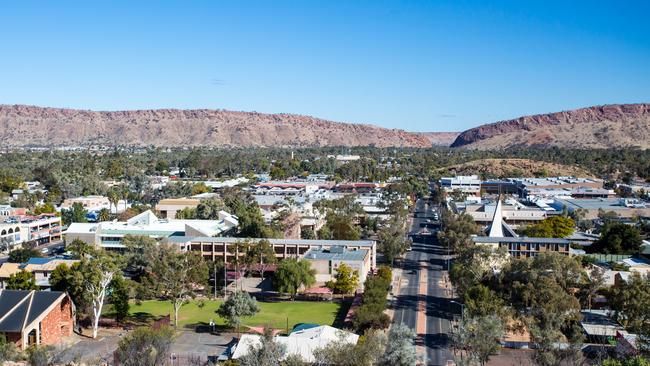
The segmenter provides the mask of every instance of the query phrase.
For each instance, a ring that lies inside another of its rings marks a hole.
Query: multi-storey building
[[[455,191],[459,191],[464,194],[476,196],[480,196],[481,185],[481,181],[477,175],[472,175],[469,176],[444,177],[440,179],[440,183],[441,187],[445,192],[450,193]]]
[[[230,237],[202,237],[180,236],[169,236],[163,241],[178,245],[180,250],[198,252],[205,258],[211,260],[220,259],[226,264],[231,263],[235,256],[245,254],[236,252],[236,245],[246,240],[252,242],[256,242],[260,240],[267,240],[273,249],[276,256],[279,260],[290,258],[303,258],[309,250],[335,252],[342,250],[347,253],[366,249],[371,270],[376,268],[376,242],[371,240],[318,240],[296,239],[246,239]]]
[[[503,221],[502,204],[499,199],[494,213],[492,222],[488,229],[488,236],[473,236],[473,241],[478,245],[482,245],[489,246],[495,249],[505,248],[510,255],[514,257],[534,257],[540,253],[549,252],[555,252],[568,255],[570,252],[570,240],[561,238],[542,238],[520,237]]]

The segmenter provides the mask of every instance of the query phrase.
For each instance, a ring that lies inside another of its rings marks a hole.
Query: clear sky
[[[557,111],[599,104],[650,102],[650,1],[640,1],[436,1],[284,1],[276,0],[254,1],[34,1],[23,0],[0,2],[0,104],[23,104],[103,110],[163,108],[218,108],[275,113],[282,112],[305,114],[338,121],[363,122],[415,131],[453,131],[522,115]]]

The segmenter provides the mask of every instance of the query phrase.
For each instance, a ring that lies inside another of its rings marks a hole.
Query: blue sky
[[[415,131],[455,131],[502,119],[608,103],[650,102],[650,2],[644,1],[321,1],[105,1],[29,1],[0,2],[0,104],[23,104],[103,110],[163,108],[217,108],[274,113],[283,112],[305,114],[338,121],[363,122]]]

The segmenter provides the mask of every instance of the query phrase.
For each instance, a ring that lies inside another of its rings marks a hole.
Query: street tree
[[[378,251],[383,254],[386,259],[392,266],[396,258],[404,254],[409,246],[408,242],[406,239],[404,225],[405,224],[404,220],[398,217],[393,217],[382,227],[380,228],[378,233],[379,239]]]
[[[416,335],[415,331],[404,324],[397,324],[392,326],[388,334],[388,338],[385,351],[377,364],[381,366],[413,366],[417,364],[418,359],[415,347],[415,339]]]
[[[254,298],[247,293],[242,291],[237,291],[230,296],[227,300],[220,305],[216,312],[221,317],[225,320],[228,325],[235,328],[239,331],[240,326],[242,322],[242,317],[251,317],[258,313],[260,310],[259,306]]]
[[[286,293],[290,295],[292,300],[294,300],[297,293],[301,287],[309,287],[315,283],[315,270],[312,269],[309,262],[303,259],[298,260],[298,259],[289,258],[280,262],[276,271],[274,280],[277,290],[282,293]]]
[[[327,281],[325,285],[329,288],[335,293],[340,294],[351,294],[357,289],[359,282],[359,275],[357,270],[353,270],[350,266],[344,263],[341,263],[336,270],[336,273],[333,280]]]
[[[505,332],[505,329],[502,321],[497,315],[484,315],[486,316],[468,317],[462,319],[459,327],[452,331],[452,343],[454,350],[454,354],[457,360],[458,364],[466,364],[470,365],[474,364],[485,365],[489,359],[500,347],[500,341]]]
[[[188,298],[195,298],[196,296],[206,284],[208,277],[208,271],[206,263],[199,255],[189,252],[181,252],[175,247],[166,244],[162,244],[152,248],[148,254],[149,268],[150,278],[158,294],[172,303],[174,310],[174,325],[178,327],[178,313],[181,307]]]

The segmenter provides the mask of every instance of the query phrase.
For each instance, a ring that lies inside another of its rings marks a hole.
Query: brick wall
[[[73,324],[70,298],[65,297],[58,306],[57,306],[50,311],[41,322],[41,344],[48,345],[54,344],[59,342],[61,337],[64,337],[72,335],[73,329]]]

